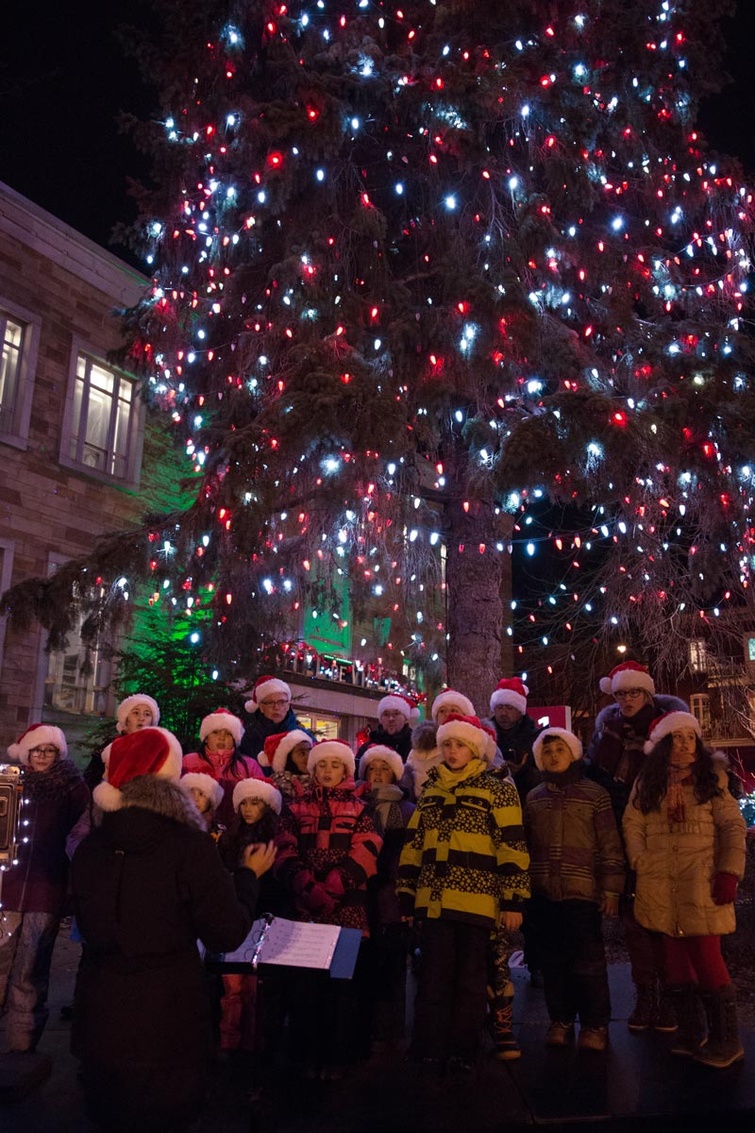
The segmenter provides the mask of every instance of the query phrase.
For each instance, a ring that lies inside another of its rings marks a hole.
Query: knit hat
[[[475,757],[483,759],[490,764],[495,754],[496,746],[494,734],[488,727],[483,724],[477,716],[452,713],[444,723],[438,727],[436,739],[439,749],[444,739],[455,738],[471,749]]]
[[[34,748],[44,744],[53,745],[58,749],[59,757],[63,759],[67,754],[67,742],[63,731],[57,726],[41,723],[35,723],[30,725],[21,735],[18,740],[7,748],[8,757],[15,762],[19,762],[25,766],[29,766],[29,752]]]
[[[355,771],[355,756],[350,746],[343,741],[335,740],[323,740],[315,743],[310,751],[307,764],[308,771],[314,778],[316,763],[325,758],[340,758],[345,765],[347,776],[353,776]]]
[[[416,705],[409,697],[396,693],[390,693],[380,700],[377,707],[377,712],[378,720],[385,711],[397,711],[406,717],[407,721],[411,721],[419,719],[419,710]]]
[[[575,734],[565,729],[554,726],[548,726],[536,737],[532,747],[533,754],[537,768],[542,771],[542,749],[545,742],[550,738],[557,738],[564,741],[572,754],[572,762],[581,759],[583,754],[583,747],[581,742]]]
[[[312,746],[314,742],[311,736],[299,728],[289,732],[277,733],[265,739],[263,751],[258,754],[257,759],[259,765],[279,773],[285,770],[289,754],[298,744],[305,742]]]
[[[261,701],[272,694],[285,694],[290,701],[291,693],[290,686],[283,681],[268,675],[259,677],[253,687],[251,698],[245,702],[244,706],[247,712],[251,713],[257,710]]]
[[[622,690],[638,688],[648,692],[652,696],[655,692],[655,685],[647,667],[633,661],[626,661],[613,668],[608,676],[600,679],[599,686],[601,691],[606,695],[610,695]]]
[[[241,802],[245,799],[260,799],[279,816],[281,812],[282,798],[280,791],[268,780],[248,778],[240,781],[234,787],[232,798],[232,804],[234,812],[238,812]]]
[[[116,731],[122,734],[125,730],[127,717],[131,709],[139,705],[145,705],[151,710],[153,718],[150,726],[158,726],[160,718],[160,710],[156,701],[151,697],[145,694],[139,693],[128,696],[117,705],[116,715]]]
[[[699,738],[703,738],[700,723],[693,714],[683,711],[670,711],[658,717],[651,723],[644,749],[645,754],[649,755],[653,749],[664,737],[684,728],[692,728]]]
[[[526,712],[529,689],[518,677],[501,679],[491,695],[490,702],[490,712],[494,712],[495,707],[499,705],[511,705],[523,714]]]
[[[223,787],[208,774],[199,772],[190,772],[183,775],[179,781],[179,786],[188,792],[192,789],[197,789],[209,799],[213,810],[217,810],[224,797]]]
[[[453,705],[460,714],[468,716],[475,716],[475,711],[472,702],[464,695],[452,689],[445,689],[434,699],[431,710],[431,715],[433,720],[437,720],[437,715],[440,708],[444,706]]]
[[[367,768],[375,759],[381,759],[388,763],[397,784],[403,776],[404,765],[399,753],[386,745],[378,744],[370,744],[365,750],[359,761],[359,778],[365,781]]]
[[[181,776],[182,762],[182,749],[176,737],[165,728],[149,727],[116,738],[102,753],[105,770],[105,779],[93,790],[93,799],[103,811],[114,811],[120,809],[122,802],[121,787],[139,776],[150,775],[178,782]]]
[[[211,732],[224,729],[230,732],[237,747],[241,742],[244,732],[244,726],[241,720],[227,709],[221,707],[203,718],[200,725],[200,740],[204,741]]]

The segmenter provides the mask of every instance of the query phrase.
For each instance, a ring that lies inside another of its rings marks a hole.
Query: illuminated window
[[[690,698],[690,708],[692,713],[699,722],[704,737],[711,734],[711,725],[710,698],[707,694],[693,694]]]
[[[690,668],[693,672],[700,673],[706,672],[708,665],[706,644],[704,640],[698,639],[692,639],[689,644],[689,658]]]
[[[755,663],[755,636],[749,636],[747,639],[747,658],[750,663]]]
[[[297,718],[301,725],[314,733],[318,740],[326,739],[330,740],[339,739],[339,721],[337,717],[332,717],[295,710]]]
[[[28,434],[34,371],[38,350],[40,322],[38,317],[0,298],[0,437],[4,442],[20,447],[25,447]]]
[[[111,665],[99,643],[86,650],[81,638],[81,618],[68,635],[65,648],[51,653],[47,656],[47,670],[44,683],[44,704],[46,708],[77,715],[104,715],[107,710],[108,689],[111,677]],[[48,572],[52,574],[66,559],[52,553]]]
[[[137,482],[141,452],[141,433],[142,413],[136,383],[126,375],[84,352],[76,354],[75,373],[69,393],[69,402],[60,461],[67,466],[87,469],[106,478],[129,484]]]

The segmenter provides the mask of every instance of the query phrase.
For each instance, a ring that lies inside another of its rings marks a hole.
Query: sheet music
[[[255,921],[248,936],[239,948],[223,955],[223,963],[248,963],[255,966],[260,963],[329,970],[340,932],[340,926],[314,924],[292,921],[276,917],[270,922],[263,920]]]

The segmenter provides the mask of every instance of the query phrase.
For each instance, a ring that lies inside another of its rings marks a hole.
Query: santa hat
[[[606,695],[610,695],[622,690],[637,688],[644,690],[652,696],[655,692],[655,685],[647,667],[634,661],[626,661],[613,668],[607,677],[600,678],[599,686],[601,691]]]
[[[271,783],[266,780],[249,778],[239,781],[234,788],[232,798],[232,804],[234,812],[238,812],[241,802],[245,799],[260,799],[277,814],[281,814],[282,799],[281,792]]]
[[[204,741],[211,732],[224,729],[230,732],[237,746],[241,743],[244,732],[244,726],[241,720],[227,709],[221,707],[203,718],[200,725],[200,740]]]
[[[145,705],[152,711],[152,722],[151,726],[158,726],[160,718],[160,710],[156,701],[151,697],[145,694],[137,693],[127,697],[118,704],[116,712],[116,731],[122,734],[125,730],[127,717],[131,709],[139,705]]]
[[[359,761],[359,779],[366,780],[366,772],[371,762],[377,759],[384,760],[389,766],[397,784],[403,776],[404,765],[399,753],[386,745],[378,744],[370,744],[365,750]]]
[[[33,723],[21,735],[18,740],[7,748],[8,757],[15,762],[19,762],[25,766],[29,766],[29,752],[34,748],[44,745],[53,745],[58,749],[59,757],[63,759],[67,754],[67,742],[63,731],[57,726],[41,723]]]
[[[433,702],[431,710],[431,715],[433,720],[437,720],[437,715],[440,708],[444,706],[453,706],[458,713],[468,716],[475,716],[475,711],[472,702],[464,695],[452,689],[445,689],[437,696]]]
[[[377,712],[378,720],[385,711],[398,711],[409,720],[415,720],[419,719],[419,710],[416,705],[409,697],[396,693],[391,693],[382,698],[379,702],[377,708]]]
[[[477,716],[452,713],[444,723],[438,727],[436,739],[439,749],[444,739],[454,738],[460,741],[470,748],[476,757],[492,763],[496,748],[495,738],[493,732],[483,724]]]
[[[343,741],[335,740],[322,740],[314,744],[309,754],[307,765],[308,772],[314,777],[316,764],[321,760],[327,758],[338,758],[345,764],[347,776],[353,776],[355,771],[355,756],[350,746]]]
[[[289,754],[299,744],[305,742],[312,746],[314,741],[310,735],[300,729],[294,729],[289,732],[277,733],[267,738],[264,743],[263,751],[258,754],[257,761],[262,767],[271,768],[273,772],[284,772]]]
[[[490,702],[490,712],[494,712],[495,707],[499,705],[511,705],[523,714],[526,712],[529,689],[518,677],[501,679],[491,695]]]
[[[565,729],[554,726],[549,726],[538,735],[533,743],[532,750],[536,765],[542,771],[542,750],[544,743],[551,739],[562,739],[571,752],[572,762],[581,759],[583,754],[583,747],[581,742],[575,734]]]
[[[247,712],[251,713],[257,710],[261,701],[274,694],[282,694],[291,700],[291,691],[289,685],[283,681],[268,675],[259,677],[253,687],[251,698],[245,702],[244,706]]]
[[[119,810],[122,805],[121,788],[136,777],[151,775],[176,782],[180,780],[182,765],[182,749],[176,737],[165,728],[149,727],[116,738],[102,753],[105,770],[105,779],[93,790],[93,799],[102,810],[109,811]]]
[[[196,789],[206,796],[210,801],[213,810],[217,810],[224,797],[223,787],[208,774],[199,772],[190,772],[183,775],[179,782],[179,786],[187,792]]]
[[[649,755],[653,749],[664,737],[682,729],[692,729],[698,737],[703,738],[700,723],[693,714],[683,711],[670,711],[660,716],[653,721],[650,726],[647,739],[644,745],[644,754]]]

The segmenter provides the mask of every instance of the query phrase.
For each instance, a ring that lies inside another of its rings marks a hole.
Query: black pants
[[[461,921],[428,919],[421,923],[421,961],[418,974],[418,988],[415,1002],[412,1053],[416,1058],[444,1059],[450,1056],[473,1058],[477,1055],[486,1012],[486,982],[490,929]]]
[[[610,1000],[605,953],[601,929],[601,912],[594,902],[583,900],[552,901],[536,895],[529,902],[528,912],[543,976],[546,1003],[551,1021],[571,1022],[578,1016],[584,1027],[606,1026],[610,1019]]]

